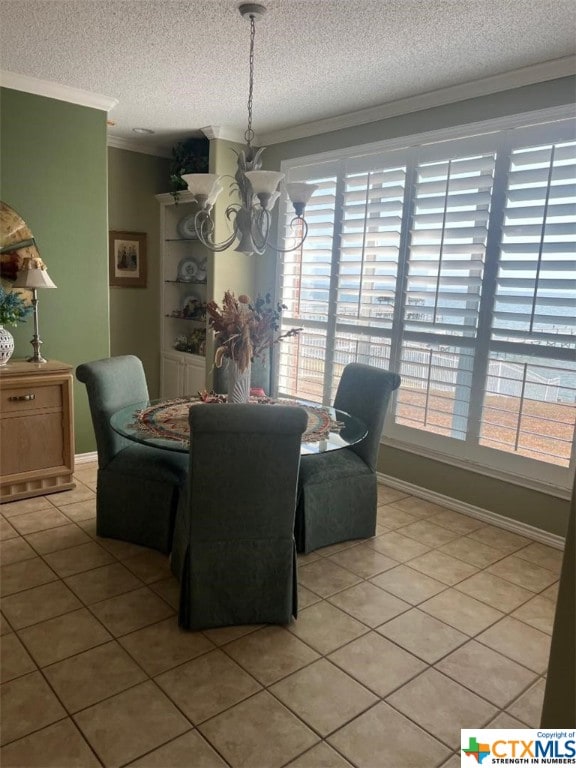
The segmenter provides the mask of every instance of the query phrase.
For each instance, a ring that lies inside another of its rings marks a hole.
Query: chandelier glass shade
[[[293,205],[295,214],[290,224],[293,235],[290,248],[280,249],[270,243],[272,218],[271,212],[282,192],[283,172],[261,170],[261,155],[265,148],[253,148],[254,132],[252,128],[252,98],[253,94],[255,21],[265,13],[266,7],[251,3],[238,6],[241,15],[250,20],[250,64],[248,110],[248,126],[244,136],[247,145],[237,154],[237,168],[231,187],[239,200],[226,206],[225,215],[231,226],[231,235],[217,243],[213,207],[217,198],[224,188],[223,178],[216,174],[185,174],[181,176],[198,207],[194,221],[197,238],[209,249],[216,252],[224,251],[237,242],[235,250],[241,252],[263,254],[268,247],[280,253],[295,250],[303,244],[308,232],[308,225],[304,217],[305,206],[318,186],[304,183],[285,183],[284,188]]]

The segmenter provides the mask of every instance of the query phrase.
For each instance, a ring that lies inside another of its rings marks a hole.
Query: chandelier
[[[318,186],[299,182],[285,184],[285,189],[293,205],[295,215],[289,224],[296,242],[290,248],[278,249],[270,243],[272,217],[271,212],[281,193],[280,184],[285,177],[281,172],[261,170],[261,155],[265,148],[256,149],[252,145],[255,135],[252,128],[255,22],[267,11],[264,6],[252,3],[239,5],[240,14],[250,22],[249,90],[248,101],[248,122],[244,137],[246,145],[237,155],[237,168],[231,188],[241,202],[233,202],[225,209],[225,214],[232,227],[232,232],[228,238],[219,243],[215,241],[214,204],[223,187],[222,178],[216,174],[186,174],[181,176],[199,207],[194,219],[197,238],[209,249],[215,252],[225,251],[237,241],[236,251],[262,255],[268,247],[283,253],[295,250],[301,246],[308,234],[308,225],[304,218],[305,205]]]

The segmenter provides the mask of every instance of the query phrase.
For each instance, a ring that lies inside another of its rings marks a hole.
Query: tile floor
[[[1,505],[2,767],[135,766],[142,768],[281,768],[427,768],[459,766],[460,727],[538,727],[561,558],[561,552],[381,485],[376,538],[334,546],[299,558],[300,616],[291,626],[239,627],[187,633],[178,630],[176,615],[178,587],[163,556],[137,546],[95,536],[95,465],[78,465],[76,490]]]

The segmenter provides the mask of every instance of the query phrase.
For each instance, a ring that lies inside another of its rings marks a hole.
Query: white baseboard
[[[560,550],[564,549],[565,538],[527,524],[444,495],[382,473],[377,473],[378,480],[388,486],[405,492],[410,495],[438,504],[452,510],[534,540],[546,545]]]
[[[75,465],[85,464],[88,463],[97,462],[98,458],[97,452],[89,452],[91,453],[75,454]]]

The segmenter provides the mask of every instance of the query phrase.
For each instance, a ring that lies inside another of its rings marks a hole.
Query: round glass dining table
[[[189,430],[188,413],[190,408],[203,402],[199,397],[164,400],[155,400],[133,403],[119,410],[112,415],[110,421],[111,426],[117,433],[130,440],[153,447],[179,452],[189,452]],[[343,411],[312,403],[293,400],[273,400],[266,398],[250,400],[260,407],[272,407],[276,404],[298,406],[306,411],[308,418],[307,428],[302,436],[301,455],[320,453],[344,448],[359,442],[367,435],[366,425],[359,419]],[[211,403],[210,407],[226,407],[226,402]]]

